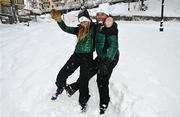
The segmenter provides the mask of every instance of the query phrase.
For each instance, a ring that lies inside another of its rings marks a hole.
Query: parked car
[[[16,23],[16,21],[12,15],[6,14],[0,14],[0,19],[3,24],[11,24]]]

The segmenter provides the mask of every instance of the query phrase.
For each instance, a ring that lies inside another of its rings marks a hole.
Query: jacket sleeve
[[[112,27],[112,28],[106,30],[107,38],[108,45],[109,45],[107,49],[107,54],[106,52],[105,57],[110,58],[108,59],[113,60],[118,50],[118,32],[117,25],[115,22]]]
[[[112,60],[113,60],[117,52],[118,48],[118,39],[117,35],[112,35],[107,38],[107,39],[109,46],[107,50],[107,52],[105,56],[106,57]]]
[[[78,31],[78,27],[71,27],[67,26],[63,20],[61,22],[57,22],[60,28],[64,31],[68,33],[77,35]]]

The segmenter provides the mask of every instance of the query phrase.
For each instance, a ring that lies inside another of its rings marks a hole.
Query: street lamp
[[[160,28],[160,32],[163,32],[164,28],[163,27],[164,15],[164,0],[162,0],[161,11],[161,17]]]
[[[12,11],[12,19],[13,19],[12,23],[17,23],[16,10],[15,5],[15,1],[14,0],[10,0],[11,7]]]

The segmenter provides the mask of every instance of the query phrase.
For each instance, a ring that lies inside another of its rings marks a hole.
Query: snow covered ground
[[[54,21],[49,18],[49,16],[43,16],[36,22],[32,22],[29,27],[22,25],[24,24],[6,25],[0,24],[0,117],[98,117],[98,106],[99,100],[96,82],[96,76],[91,79],[89,89],[90,87],[91,98],[89,101],[89,108],[87,114],[81,114],[79,110],[78,101],[78,92],[70,99],[65,93],[56,101],[51,101],[50,98],[52,93],[56,88],[54,84],[57,74],[61,68],[73,52],[76,41],[75,36],[66,33],[61,30]],[[179,91],[180,81],[179,79],[180,73],[179,65],[180,61],[180,22],[164,22],[164,32],[159,32],[159,22],[130,22],[118,21],[120,50],[121,54],[119,63],[113,73],[110,82],[110,88],[111,102],[108,110],[104,117],[179,117],[180,103],[180,89]],[[65,16],[65,20],[68,25],[77,25],[77,19],[72,17],[75,12],[72,12]],[[78,77],[79,73],[78,69],[68,80],[69,83],[75,81]]]

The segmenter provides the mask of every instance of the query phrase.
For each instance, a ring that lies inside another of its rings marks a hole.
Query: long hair
[[[79,42],[84,41],[87,34],[89,30],[90,26],[90,25],[89,23],[88,27],[83,27],[81,24],[80,26],[77,38],[78,40],[77,41]]]

